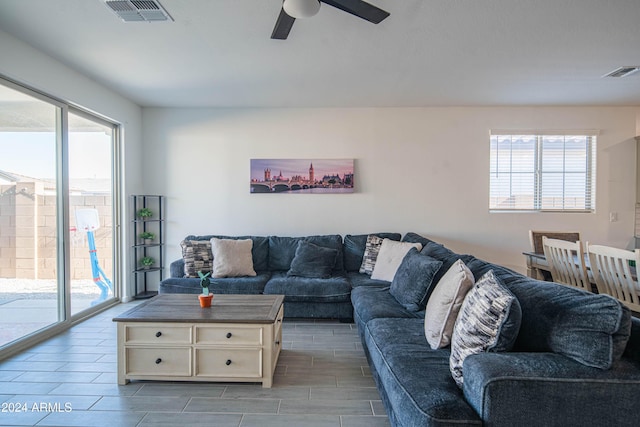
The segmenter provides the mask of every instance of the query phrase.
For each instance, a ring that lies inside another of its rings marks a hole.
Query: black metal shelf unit
[[[157,291],[148,290],[148,284],[155,280],[159,283],[163,279],[164,265],[164,197],[159,195],[131,195],[132,219],[131,248],[135,298],[137,299],[150,298],[157,295]],[[153,258],[154,262],[151,266],[144,267],[141,262],[143,258]],[[148,209],[152,215],[142,218],[139,214],[141,209]],[[145,240],[139,235],[145,232],[154,234],[154,238]]]

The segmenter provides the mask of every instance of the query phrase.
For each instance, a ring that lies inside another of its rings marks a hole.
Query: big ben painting
[[[354,193],[354,159],[252,159],[250,166],[250,193],[294,193],[299,194]]]

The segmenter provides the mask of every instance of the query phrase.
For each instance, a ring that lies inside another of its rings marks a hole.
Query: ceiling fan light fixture
[[[317,14],[320,8],[320,0],[284,0],[283,4],[283,8],[286,13],[290,16],[297,19],[300,18],[306,18],[311,17]]]

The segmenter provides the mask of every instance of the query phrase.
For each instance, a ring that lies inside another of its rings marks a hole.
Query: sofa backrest
[[[269,271],[284,271],[289,270],[292,261],[295,256],[299,241],[303,240],[319,246],[335,249],[338,251],[336,258],[336,263],[333,270],[337,272],[344,271],[343,249],[342,236],[337,235],[324,235],[297,237],[269,236],[268,241],[269,248],[268,259]]]

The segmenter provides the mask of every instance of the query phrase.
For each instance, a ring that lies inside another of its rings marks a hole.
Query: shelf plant
[[[148,256],[144,256],[140,261],[140,264],[146,269],[150,268],[155,262],[154,258]]]
[[[148,244],[152,242],[155,238],[156,236],[155,234],[151,232],[145,231],[146,232],[142,232],[139,236],[143,241],[144,239],[144,243]]]
[[[144,219],[142,220],[147,219],[153,216],[153,212],[148,208],[142,208],[137,211],[137,215],[138,217]]]

